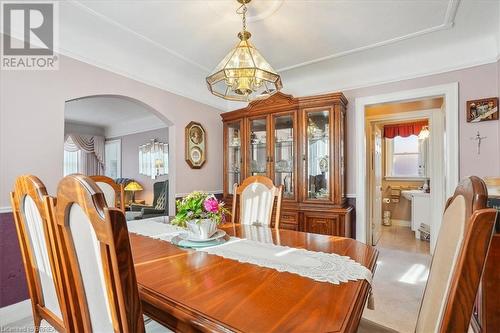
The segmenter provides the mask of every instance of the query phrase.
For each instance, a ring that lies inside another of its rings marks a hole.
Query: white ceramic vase
[[[207,219],[203,219],[199,220],[191,220],[186,222],[189,234],[193,237],[199,239],[207,239],[211,237],[217,230],[217,224],[215,220]]]

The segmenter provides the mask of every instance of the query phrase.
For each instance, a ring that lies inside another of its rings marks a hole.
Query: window
[[[109,140],[105,142],[105,175],[113,179],[120,178],[121,176],[121,142],[120,138],[115,140]]]
[[[415,134],[408,137],[403,137],[397,136],[392,139],[385,138],[386,147],[386,178],[425,178],[427,175],[426,170],[427,140],[419,140]]]
[[[64,176],[75,173],[78,173],[78,168],[80,156],[80,151],[78,151],[70,152],[65,150],[64,153]]]

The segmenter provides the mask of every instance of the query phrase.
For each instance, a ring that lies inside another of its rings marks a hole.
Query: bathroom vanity
[[[400,194],[411,202],[411,230],[415,232],[415,237],[420,239],[420,232],[418,230],[422,222],[430,226],[432,217],[431,214],[431,208],[430,193],[427,193],[421,190],[403,190]]]

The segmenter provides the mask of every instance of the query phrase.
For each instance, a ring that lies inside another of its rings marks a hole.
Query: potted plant
[[[172,223],[173,224],[186,228],[191,235],[199,239],[209,239],[217,230],[217,226],[222,223],[224,223],[229,212],[224,206],[224,203],[217,200],[214,195],[202,192],[195,191],[176,203],[177,209],[177,213]]]

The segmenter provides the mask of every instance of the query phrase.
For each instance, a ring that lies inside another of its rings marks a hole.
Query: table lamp
[[[126,191],[131,191],[132,193],[132,203],[135,203],[135,192],[138,191],[142,191],[143,189],[143,188],[139,183],[135,181],[130,181],[132,182],[128,183],[124,189]]]

